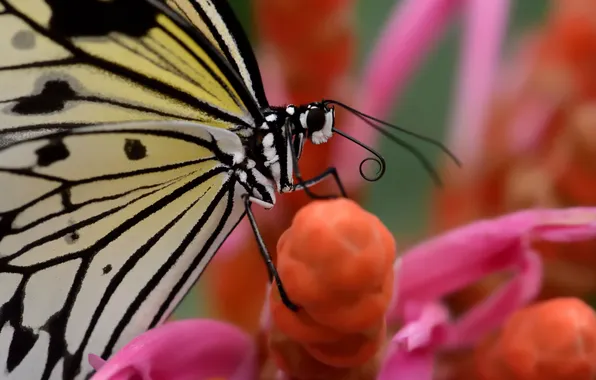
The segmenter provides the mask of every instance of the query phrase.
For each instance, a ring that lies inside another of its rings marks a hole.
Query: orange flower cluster
[[[332,201],[319,201],[311,203],[296,214],[292,226],[282,236],[278,244],[278,268],[286,289],[294,302],[302,307],[296,314],[283,305],[276,289],[270,295],[270,307],[272,318],[272,329],[270,333],[270,345],[276,364],[294,379],[373,379],[376,367],[375,355],[386,339],[385,314],[392,296],[393,276],[392,264],[395,257],[395,242],[391,234],[375,216],[366,212],[351,200],[340,199]]]

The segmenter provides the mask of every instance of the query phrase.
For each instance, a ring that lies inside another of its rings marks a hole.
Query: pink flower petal
[[[534,252],[528,250],[520,253],[521,261],[518,275],[495,292],[487,299],[482,302],[456,321],[447,330],[448,337],[444,343],[444,347],[457,348],[471,346],[485,333],[502,325],[511,314],[536,296],[541,284],[541,264],[540,257]]]
[[[534,233],[548,233],[552,236],[567,237],[567,241],[585,239],[593,233],[596,222],[596,208],[571,208],[554,210],[535,210],[523,211],[490,220],[479,221],[456,229],[424,242],[407,251],[396,265],[397,276],[395,294],[403,300],[432,301],[452,292],[496,270],[520,266],[519,252],[515,250],[517,244],[532,237]],[[399,301],[392,309],[398,308]],[[428,263],[439,263],[432,266]]]
[[[92,380],[118,380],[130,379],[133,374],[141,380],[205,380],[217,377],[224,377],[231,380],[252,380],[257,378],[257,350],[252,338],[234,326],[215,321],[194,319],[172,322],[151,330],[134,339],[104,364],[95,358],[90,358],[91,364],[102,366]]]
[[[442,342],[445,334],[445,327],[449,320],[449,312],[444,306],[438,303],[433,303],[421,305],[412,302],[406,305],[405,317],[404,319],[409,322],[394,336],[393,341],[404,351],[409,352],[430,347],[438,343]],[[418,309],[415,314],[410,312],[412,307]]]
[[[498,69],[502,44],[506,33],[509,5],[509,0],[468,0],[466,4],[466,28],[459,76],[459,80],[453,117],[450,129],[449,146],[462,162],[469,167],[474,164],[477,155],[483,144],[487,110],[494,90],[494,83]]]
[[[433,372],[434,356],[432,352],[426,351],[405,352],[397,350],[388,355],[380,370],[377,380],[394,380],[398,379],[409,380],[432,380],[433,376]]]
[[[397,4],[389,21],[370,56],[361,81],[359,98],[356,103],[359,111],[380,118],[384,118],[416,68],[422,59],[441,35],[452,13],[463,0],[404,0]],[[338,168],[345,186],[351,188],[358,186],[362,180],[357,169],[367,153],[349,141],[343,139],[334,145],[332,165]],[[346,122],[343,130],[365,144],[375,147],[378,135],[376,131],[354,118],[350,123]]]
[[[434,363],[434,349],[441,345],[444,340],[449,318],[447,309],[438,303],[419,304],[411,301],[405,308],[405,326],[393,337],[379,375],[378,380],[403,379],[421,380],[432,379]]]
[[[501,71],[496,88],[497,95],[512,102],[521,101],[520,107],[513,116],[509,125],[505,126],[510,144],[513,153],[521,153],[535,148],[542,138],[552,117],[564,98],[564,94],[556,95],[550,93],[546,94],[535,91],[527,91],[533,86],[527,87],[536,69],[535,64],[539,46],[539,33],[535,32],[524,35],[517,41],[516,46],[502,64]]]
[[[481,334],[497,326],[512,312],[532,299],[540,288],[541,268],[539,257],[529,248],[530,241],[537,238],[553,241],[578,241],[596,237],[596,208],[574,208],[561,210],[533,210],[519,212],[491,220],[481,221],[453,230],[421,244],[406,252],[396,266],[395,300],[388,314],[388,321],[393,322],[403,319],[409,304],[433,302],[494,272],[505,270],[516,270],[517,276],[486,300],[457,321],[449,328],[445,344],[452,345],[464,345],[474,341]]]
[[[393,337],[379,375],[378,380],[401,379],[423,380],[432,378],[434,363],[434,349],[443,343],[445,338],[446,328],[448,327],[449,315],[447,309],[439,303],[420,304],[415,302],[409,302],[404,309],[404,320],[408,323]]]
[[[97,371],[98,370],[100,369],[105,365],[106,361],[97,355],[93,354],[89,354],[88,356],[88,360],[93,369]]]

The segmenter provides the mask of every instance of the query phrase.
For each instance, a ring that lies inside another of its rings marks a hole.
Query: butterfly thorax
[[[332,136],[335,114],[333,108],[327,107],[322,103],[318,102],[299,106],[289,105],[282,107],[271,107],[264,111],[265,120],[245,142],[247,157],[246,169],[258,172],[264,177],[260,180],[256,178],[259,185],[267,188],[267,196],[262,198],[263,194],[257,194],[252,190],[253,195],[266,203],[274,202],[274,192],[284,193],[294,191],[295,187],[294,175],[295,171],[294,165],[301,156],[306,139],[315,144],[325,143]],[[273,205],[264,204],[265,207]]]

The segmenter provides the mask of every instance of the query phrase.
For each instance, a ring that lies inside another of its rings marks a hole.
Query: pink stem
[[[485,130],[487,110],[494,90],[494,82],[498,69],[501,46],[506,34],[509,5],[509,0],[468,0],[466,11],[466,29],[459,73],[459,80],[454,111],[450,128],[449,146],[465,165],[472,166],[482,148]]]

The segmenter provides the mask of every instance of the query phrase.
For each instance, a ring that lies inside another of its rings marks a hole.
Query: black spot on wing
[[[75,1],[69,0],[45,0],[51,10],[49,29],[66,37],[101,37],[113,32],[117,32],[134,37],[139,37],[147,34],[150,29],[155,26],[157,11],[147,0],[79,0]]]
[[[106,265],[102,270],[102,274],[105,274],[103,275],[110,273],[112,269],[112,265],[110,264]]]
[[[76,93],[72,88],[69,83],[63,80],[49,80],[44,84],[40,93],[19,99],[13,107],[11,111],[15,113],[24,115],[39,114],[46,114],[64,110],[67,101],[74,99]]]
[[[21,50],[27,50],[31,49],[35,47],[35,43],[36,41],[34,33],[28,30],[21,30],[14,34],[11,41],[11,45],[16,49]]]
[[[37,156],[37,165],[42,167],[46,167],[51,165],[59,161],[65,160],[70,154],[67,148],[61,139],[52,139],[44,146],[36,150],[35,152]]]
[[[145,158],[147,154],[147,150],[140,140],[136,139],[126,139],[125,142],[124,151],[128,159],[133,161],[138,160]]]
[[[68,244],[73,244],[77,242],[80,238],[80,235],[77,230],[72,227],[72,226],[77,223],[72,219],[68,219],[70,220],[68,222],[71,229],[65,236],[65,239]],[[68,208],[64,208],[67,209],[68,211]]]
[[[73,231],[65,236],[65,238],[68,244],[73,244],[77,242],[75,241],[78,241],[80,237],[79,233],[77,231]]]

